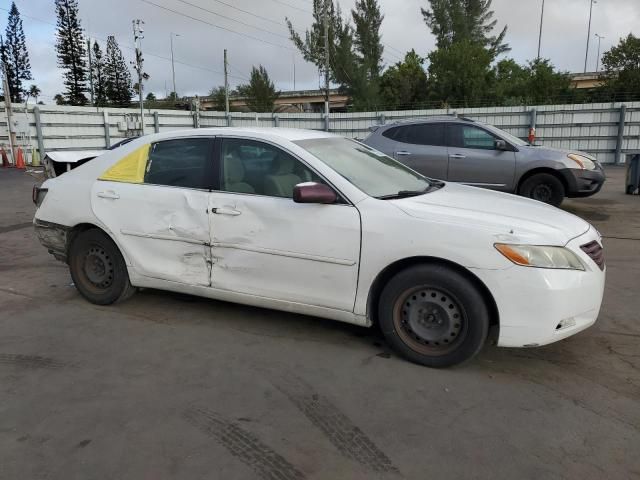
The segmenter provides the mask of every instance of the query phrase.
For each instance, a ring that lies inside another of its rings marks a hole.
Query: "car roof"
[[[388,127],[402,125],[421,124],[426,123],[443,122],[466,123],[478,123],[474,120],[466,117],[461,117],[454,115],[437,115],[439,116],[420,117],[405,119],[397,120],[381,126],[382,127]]]
[[[237,135],[263,139],[295,141],[311,139],[339,137],[336,135],[325,131],[291,128],[268,127],[215,127],[211,128],[204,128],[184,130],[178,130],[140,137],[153,141],[169,138],[222,135],[229,136]]]

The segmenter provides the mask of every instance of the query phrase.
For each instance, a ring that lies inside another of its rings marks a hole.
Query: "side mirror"
[[[336,202],[337,196],[333,189],[326,185],[314,182],[304,182],[294,186],[293,193],[293,198],[294,202],[299,203],[331,204]]]
[[[494,145],[496,150],[506,151],[511,150],[509,144],[508,145],[506,141],[500,139],[496,139]]]

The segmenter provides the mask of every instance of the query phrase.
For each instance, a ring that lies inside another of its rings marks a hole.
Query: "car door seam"
[[[357,262],[353,260],[342,259],[294,252],[289,251],[285,251],[267,248],[257,247],[233,243],[219,242],[212,242],[212,247],[236,249],[265,254],[303,259],[313,261],[349,266],[356,265]]]

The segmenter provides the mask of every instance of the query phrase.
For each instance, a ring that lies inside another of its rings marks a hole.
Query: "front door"
[[[209,190],[212,184],[213,167],[212,162],[213,138],[185,138],[157,142],[140,148],[117,163],[94,184],[92,194],[92,206],[97,217],[110,228],[112,234],[123,249],[132,266],[139,275],[192,285],[209,285],[211,260],[210,239]]]
[[[269,143],[239,138],[225,138],[218,143],[220,178],[220,189],[211,193],[211,229],[213,262],[211,282],[213,287],[240,293],[348,311],[353,311],[357,283],[360,246],[360,219],[357,209],[345,201],[331,205],[294,203],[292,199],[293,186],[308,181],[325,182],[317,174],[292,155]]]
[[[495,142],[498,138],[483,128],[472,125],[451,123],[448,127],[448,154],[449,158],[448,177],[449,181],[457,182],[504,191],[512,191],[515,175],[515,152],[496,149]]]
[[[395,159],[422,174],[429,177],[443,180],[447,180],[448,158],[448,153],[445,141],[445,123],[427,122],[429,123],[412,124],[400,126],[387,130],[383,135],[388,133],[390,139],[394,140],[394,150],[393,155]]]

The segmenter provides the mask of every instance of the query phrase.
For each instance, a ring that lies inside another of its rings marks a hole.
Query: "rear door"
[[[393,142],[393,155],[395,159],[426,176],[443,180],[447,179],[448,158],[445,137],[445,123],[424,123],[418,124],[403,125],[391,128],[381,134]]]
[[[448,180],[503,191],[511,191],[513,187],[515,174],[515,152],[495,149],[495,141],[500,138],[478,126],[467,124],[450,123],[447,128],[448,152],[449,161],[448,166]]]

